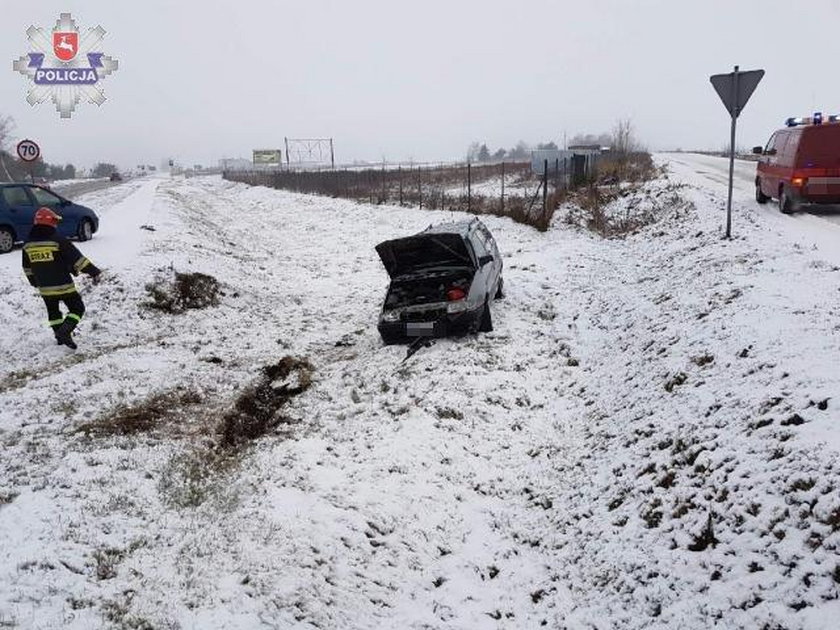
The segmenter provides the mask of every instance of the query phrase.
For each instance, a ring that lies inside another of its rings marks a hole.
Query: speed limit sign
[[[22,161],[29,162],[35,162],[40,156],[40,149],[38,144],[31,140],[26,139],[19,142],[16,147],[18,156]]]

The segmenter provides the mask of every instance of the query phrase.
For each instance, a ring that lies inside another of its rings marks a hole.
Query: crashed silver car
[[[420,337],[438,337],[480,331],[492,331],[491,304],[503,296],[502,259],[495,241],[487,228],[478,218],[466,221],[431,226],[417,235],[381,242],[376,249],[391,279],[379,319],[378,328],[385,344],[409,342]]]

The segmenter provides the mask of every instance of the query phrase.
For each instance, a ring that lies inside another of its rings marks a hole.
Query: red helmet
[[[45,225],[53,227],[56,227],[62,219],[62,217],[47,207],[41,207],[36,212],[34,216],[34,225]]]

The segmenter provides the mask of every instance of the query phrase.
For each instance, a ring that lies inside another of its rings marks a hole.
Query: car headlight
[[[394,322],[399,321],[401,312],[398,310],[391,310],[389,311],[384,311],[382,315],[382,320],[386,322]]]

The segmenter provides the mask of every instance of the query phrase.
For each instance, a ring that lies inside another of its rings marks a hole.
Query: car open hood
[[[457,234],[437,233],[428,233],[386,241],[375,247],[388,273],[392,278],[417,272],[427,268],[438,267],[465,267],[474,268],[475,264],[461,236]]]

